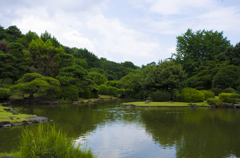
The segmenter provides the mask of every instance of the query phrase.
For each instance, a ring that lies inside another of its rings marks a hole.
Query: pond
[[[68,105],[46,106],[23,106],[19,107],[24,113],[33,114],[40,116],[44,116],[49,118],[51,124],[55,124],[56,128],[68,133],[70,137],[74,138],[76,144],[80,143],[82,147],[86,145],[101,158],[111,157],[114,158],[140,157],[144,158],[149,157],[184,157],[188,158],[201,157],[205,158],[220,157],[240,157],[240,109],[206,108],[192,108],[188,107],[172,108],[129,108],[120,106],[120,103],[128,101],[119,99],[117,100],[106,101],[102,103],[89,105]],[[21,132],[26,126],[6,128],[0,128],[0,152],[8,152],[16,149],[19,142],[19,137]],[[33,128],[38,125],[28,125],[27,128]]]

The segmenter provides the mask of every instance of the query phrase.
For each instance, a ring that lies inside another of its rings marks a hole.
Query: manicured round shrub
[[[202,92],[197,90],[193,88],[184,88],[183,90],[182,88],[182,93],[184,97],[184,101],[187,102],[199,102],[203,101],[205,96],[204,95]]]
[[[207,100],[209,98],[214,98],[215,96],[215,95],[212,91],[202,90],[201,91],[204,95],[205,96],[205,100]]]
[[[166,101],[170,101],[171,99],[171,93],[170,93],[166,91],[155,91],[157,92],[153,92],[151,95],[151,99],[152,97],[153,101],[158,102]]]
[[[86,99],[90,99],[91,97],[91,90],[90,92],[89,88],[84,88],[84,98]]]
[[[233,93],[223,93],[219,94],[219,100],[220,98],[223,102],[230,103],[237,103],[240,99],[239,100],[240,96],[240,95]]]
[[[77,101],[79,98],[79,92],[77,87],[73,85],[68,85],[70,86],[61,86],[61,93],[62,91],[61,96],[65,99],[70,99],[72,101]]]
[[[224,93],[236,93],[235,89],[234,89],[230,87],[228,89],[227,87],[224,91]]]
[[[0,100],[2,101],[6,101],[9,97],[9,90],[5,89],[0,89]]]
[[[223,89],[219,88],[211,88],[213,89],[209,89],[208,91],[212,91],[215,95],[216,96],[217,96],[224,91]]]
[[[224,106],[224,102],[223,104],[222,100],[214,98],[208,98],[207,101],[208,104],[211,105],[220,106]]]

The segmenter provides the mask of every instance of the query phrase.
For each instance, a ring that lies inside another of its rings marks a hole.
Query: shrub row
[[[118,95],[118,89],[114,87],[111,86],[101,85],[99,87],[99,93],[105,95],[113,95],[111,96],[117,97]]]
[[[171,93],[170,93],[166,91],[155,91],[157,92],[153,92],[151,95],[152,100],[158,102],[166,101],[170,101],[171,99]]]
[[[0,89],[0,101],[5,101],[10,97],[9,92],[9,90],[7,89],[2,88],[4,89]]]

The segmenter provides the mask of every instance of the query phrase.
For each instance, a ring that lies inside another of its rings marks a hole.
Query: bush
[[[210,105],[223,106],[224,104],[222,101],[222,100],[214,98],[208,98],[207,101],[208,104]]]
[[[216,96],[217,96],[224,91],[222,90],[224,89],[218,88],[212,88],[214,89],[210,89],[207,91],[212,91],[215,95]]]
[[[8,89],[0,89],[0,99],[1,101],[5,101],[8,100],[9,96],[10,98],[9,91]]]
[[[73,85],[68,85],[70,86],[61,86],[61,96],[66,99],[70,99],[72,101],[77,101],[79,98],[79,92],[77,87]]]
[[[152,100],[156,102],[169,101],[171,100],[171,94],[169,92],[163,91],[155,91],[157,92],[153,92],[151,95]]]
[[[99,88],[99,93],[103,95],[109,95],[109,90],[107,86],[105,85],[100,85]]]
[[[209,98],[214,98],[215,96],[215,95],[212,91],[202,90],[201,91],[204,95],[205,96],[205,100],[207,100]]]
[[[234,89],[230,87],[228,89],[227,87],[224,91],[224,93],[236,93],[235,89]]]
[[[115,96],[113,97],[118,97],[118,89],[114,87],[110,86],[108,87],[109,95]]]
[[[90,92],[89,88],[84,88],[84,98],[86,99],[90,99],[91,97],[91,90]]]
[[[66,158],[85,157],[92,158],[90,157],[95,157],[91,151],[92,150],[80,149],[80,146],[75,147],[75,144],[72,139],[69,139],[66,134],[64,134],[59,130],[58,132],[55,128],[55,124],[54,126],[50,126],[49,123],[44,129],[44,125],[41,123],[38,127],[31,130],[27,128],[24,130],[22,135],[20,148],[21,157],[33,157],[46,158],[59,157]]]
[[[200,102],[204,100],[204,94],[200,91],[197,90],[193,88],[184,88],[183,90],[182,88],[182,93],[184,97],[184,101],[187,102]]]
[[[92,97],[97,98],[99,98],[99,91],[94,90],[93,92],[92,90],[92,95],[93,93]]]
[[[118,89],[118,94],[124,94],[125,93],[125,89]]]
[[[224,102],[226,102],[230,99],[233,94],[231,93],[222,93],[220,94],[219,95],[219,99],[220,99]]]
[[[137,99],[142,99],[148,97],[151,92],[147,90],[141,90],[137,92],[133,97]]]

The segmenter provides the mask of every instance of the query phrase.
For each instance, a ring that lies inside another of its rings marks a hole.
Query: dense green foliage
[[[95,157],[91,151],[91,150],[84,149],[80,149],[79,145],[76,147],[72,139],[69,139],[69,138],[66,133],[64,133],[60,130],[56,131],[55,126],[51,126],[48,124],[45,126],[41,123],[38,127],[31,130],[27,128],[24,130],[21,139],[21,144],[19,150],[20,148],[21,157],[25,158],[30,157],[52,158],[55,157],[74,158],[78,157],[85,158],[90,158]]]
[[[67,86],[61,86],[61,95],[64,99],[68,99],[72,101],[77,101],[79,98],[79,91],[77,87],[73,85],[69,85]]]
[[[212,91],[215,95],[216,96],[217,96],[224,91],[223,89],[219,88],[212,88],[214,89],[209,89],[209,91]]]
[[[130,61],[119,63],[114,62],[102,57],[100,58],[85,48],[68,47],[61,44],[56,38],[46,31],[39,36],[35,32],[29,31],[25,35],[15,26],[10,26],[6,29],[0,26],[0,79],[2,79],[1,86],[4,82],[5,78],[10,78],[13,85],[11,88],[12,94],[29,94],[32,98],[34,93],[43,97],[55,97],[59,98],[61,95],[71,100],[76,100],[78,97],[87,99],[91,97],[97,98],[99,94],[111,95],[117,97],[119,93],[123,96],[132,97],[141,99],[149,97],[155,92],[160,91],[171,95],[173,101],[189,101],[196,100],[198,101],[212,97],[219,94],[223,91],[233,93],[232,89],[225,89],[231,87],[236,90],[234,93],[240,92],[240,70],[239,66],[240,60],[239,52],[240,48],[240,42],[234,46],[231,46],[229,40],[223,36],[223,32],[214,31],[200,30],[195,32],[189,29],[183,34],[177,37],[177,52],[167,59],[161,60],[157,63],[153,61],[141,67],[136,66]],[[188,93],[184,92],[186,86],[199,90],[205,90],[209,89],[209,91],[202,91],[205,95],[203,99],[201,94],[193,90],[195,96],[192,96]],[[71,93],[63,92],[60,87],[64,89],[67,87],[74,87],[72,99],[69,98]],[[32,72],[31,80],[23,81],[24,75]],[[36,74],[43,75],[42,77],[37,76]],[[18,79],[19,81],[15,84]]]
[[[89,89],[90,88],[84,88],[84,98],[86,99],[90,99],[91,97],[91,93]]]
[[[233,65],[229,65],[225,67],[221,69],[220,69],[213,79],[213,87],[221,88],[224,89],[230,87],[238,87],[240,84],[240,78],[239,80],[240,72],[240,67],[238,66]]]
[[[2,88],[1,90],[0,88],[0,101],[5,101],[9,98],[10,94],[9,96],[9,90],[7,89]]]
[[[184,101],[187,102],[200,102],[204,100],[205,98],[204,93],[201,93],[203,92],[197,90],[193,88],[184,88],[183,90],[182,88],[182,93],[184,97]]]
[[[212,91],[202,90],[201,91],[204,95],[205,96],[205,100],[207,100],[209,98],[214,98],[215,96],[215,95]]]
[[[33,98],[33,94],[37,93],[40,96],[49,97],[53,97],[57,95],[60,90],[59,85],[60,87],[60,83],[58,80],[51,77],[45,77],[37,73],[26,73],[19,81],[18,79],[18,84],[14,85],[15,86],[10,87],[11,92],[14,93],[30,94],[30,97]]]
[[[160,102],[169,101],[171,100],[171,94],[169,92],[165,91],[155,91],[157,92],[153,92],[151,95],[151,99],[156,102]]]
[[[230,41],[228,41],[226,37],[223,37],[223,32],[201,30],[194,32],[190,29],[188,29],[182,36],[178,36],[177,39],[177,53],[172,55],[176,58],[176,62],[182,64],[184,70],[185,70],[191,77],[193,73],[195,68],[201,66],[205,66],[207,61],[212,60],[214,60],[215,56],[225,51],[226,48],[230,46]]]

